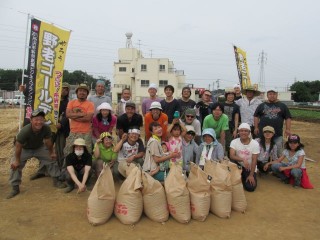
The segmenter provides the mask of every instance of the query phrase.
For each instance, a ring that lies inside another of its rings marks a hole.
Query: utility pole
[[[266,55],[262,49],[262,52],[259,54],[258,63],[260,66],[260,71],[259,84],[259,88],[263,90],[267,90],[265,88],[265,80],[264,65],[265,65],[267,60]]]
[[[220,85],[219,86],[220,80],[221,79],[217,79],[216,81],[217,85],[217,91],[219,89]]]
[[[153,50],[151,48],[150,53],[150,58],[152,58],[152,52]]]

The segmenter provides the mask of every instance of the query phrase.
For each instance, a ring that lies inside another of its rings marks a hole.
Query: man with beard
[[[102,80],[98,80],[96,84],[96,85],[95,89],[96,93],[95,95],[89,96],[88,100],[94,103],[94,115],[98,114],[97,113],[96,110],[99,105],[104,102],[108,102],[111,106],[112,104],[111,98],[105,95],[105,82]]]
[[[72,147],[74,142],[77,138],[81,138],[85,140],[87,149],[90,154],[92,151],[92,143],[91,134],[92,130],[91,127],[91,123],[94,113],[94,104],[90,101],[86,100],[89,93],[89,88],[84,84],[80,84],[76,89],[77,99],[72,100],[68,103],[66,112],[66,116],[70,121],[70,133],[66,141],[66,146],[64,149],[64,155],[67,156],[72,151]]]
[[[267,92],[267,96],[268,100],[265,102],[260,104],[257,108],[254,114],[254,128],[255,126],[254,132],[256,136],[263,134],[262,129],[266,126],[272,126],[275,131],[275,136],[274,140],[277,146],[277,154],[280,158],[283,148],[283,127],[284,121],[286,126],[285,131],[285,137],[291,136],[291,115],[289,110],[287,106],[283,103],[278,100],[278,94],[277,90],[273,89],[269,89]]]
[[[162,141],[166,141],[166,136],[168,121],[168,116],[164,113],[162,112],[162,108],[160,103],[158,102],[153,102],[150,107],[149,112],[145,115],[144,120],[145,126],[145,130],[146,142],[148,141],[151,136],[151,131],[150,133],[149,127],[150,123],[154,122],[158,122],[162,128],[163,129],[162,140]]]

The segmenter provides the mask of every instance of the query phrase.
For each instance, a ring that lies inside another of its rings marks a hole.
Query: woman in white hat
[[[107,132],[112,133],[113,128],[116,126],[117,117],[112,114],[112,108],[109,103],[105,102],[104,102],[97,107],[97,115],[93,118],[92,125],[92,136],[94,144],[97,138],[98,140],[100,136],[103,132]]]
[[[78,192],[84,192],[86,189],[86,184],[88,179],[90,179],[90,174],[92,163],[92,158],[91,154],[87,151],[85,140],[81,138],[77,138],[74,142],[72,147],[73,151],[66,157],[67,173],[66,180],[68,186],[64,193],[70,193],[74,188],[75,183],[78,187]]]

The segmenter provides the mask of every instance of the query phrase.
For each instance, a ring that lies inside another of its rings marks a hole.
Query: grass
[[[290,108],[290,112],[291,114],[293,119],[300,120],[313,121],[320,122],[320,111],[311,110],[303,109],[298,109]]]

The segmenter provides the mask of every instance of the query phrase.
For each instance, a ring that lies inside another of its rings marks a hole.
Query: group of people
[[[142,115],[131,98],[130,89],[123,89],[120,101],[115,110],[112,108],[111,99],[105,95],[104,81],[98,81],[95,88],[96,94],[89,97],[89,88],[83,83],[76,88],[77,99],[68,100],[70,87],[66,82],[62,86],[61,100],[56,133],[52,134],[49,127],[45,123],[45,112],[39,109],[33,111],[29,123],[18,133],[15,145],[15,153],[12,159],[10,181],[13,189],[7,198],[11,198],[20,193],[22,170],[27,160],[33,156],[40,160],[39,171],[30,177],[31,181],[47,174],[51,176],[55,187],[66,188],[65,193],[71,192],[77,186],[80,192],[86,190],[86,185],[94,172],[98,178],[104,163],[108,163],[116,179],[122,179],[118,166],[122,163],[136,163],[157,180],[164,181],[172,164],[179,164],[188,176],[190,162],[194,162],[203,168],[206,160],[221,161],[227,156],[242,167],[242,179],[244,187],[247,191],[254,191],[257,185],[256,166],[262,174],[271,171],[287,183],[291,176],[294,180],[294,186],[300,186],[302,176],[306,176],[303,146],[298,135],[291,134],[291,116],[287,106],[278,100],[276,90],[270,89],[267,93],[267,101],[263,102],[257,97],[260,93],[256,89],[249,87],[241,92],[239,84],[225,92],[225,102],[221,103],[212,98],[212,93],[208,89],[202,92],[200,101],[196,103],[191,97],[191,89],[187,87],[182,88],[181,99],[174,99],[174,87],[170,85],[165,86],[164,91],[166,97],[162,100],[157,97],[158,85],[150,84],[148,91],[150,97],[142,100]],[[284,122],[285,124],[285,137],[289,137],[282,152]],[[145,139],[141,139],[141,129],[144,125]],[[289,159],[287,163],[283,162],[284,158]]]

